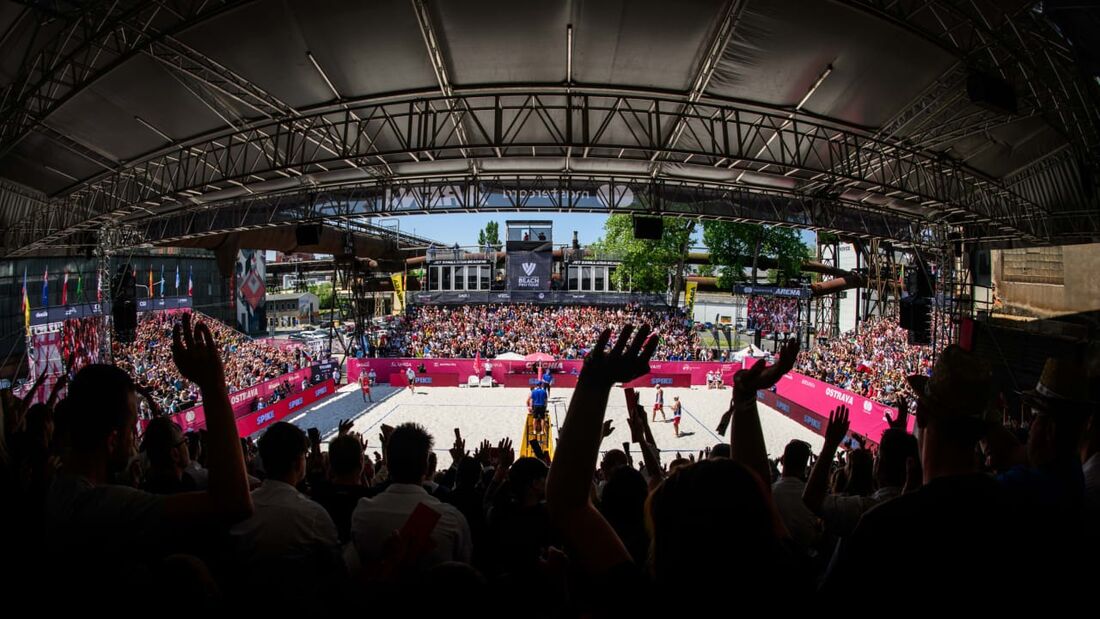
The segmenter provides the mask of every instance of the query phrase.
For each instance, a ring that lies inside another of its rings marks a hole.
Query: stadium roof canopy
[[[471,0],[162,0],[153,2],[44,0],[0,3],[0,222],[5,256],[71,249],[109,235],[116,242],[181,243],[202,234],[286,225],[290,222],[481,210],[646,212],[770,222],[911,244],[937,243],[950,232],[994,246],[1100,241],[1096,183],[1100,140],[1096,16],[1076,3],[969,0],[581,0],[559,1]],[[968,86],[993,92],[980,106]]]

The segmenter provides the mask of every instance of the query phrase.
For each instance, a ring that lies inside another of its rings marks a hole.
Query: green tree
[[[734,282],[745,280],[744,270],[751,267],[749,281],[757,281],[759,268],[762,264],[773,271],[769,280],[775,283],[784,283],[799,276],[802,263],[811,257],[811,250],[802,242],[797,230],[756,224],[720,221],[705,221],[704,226],[703,241],[710,252],[712,264],[723,267],[720,271],[718,286],[724,289],[731,288]]]
[[[327,282],[309,285],[309,292],[317,296],[319,300],[319,310],[325,310],[334,309],[334,302],[335,294],[331,283]]]
[[[478,236],[478,246],[481,247],[488,245],[499,251],[502,246],[499,235],[499,224],[495,221],[489,221],[484,228],[479,231]]]
[[[670,284],[669,274],[671,273],[675,304],[683,287],[684,262],[696,221],[679,218],[664,218],[664,231],[661,240],[639,240],[634,238],[631,215],[619,214],[609,216],[604,225],[604,236],[594,244],[593,248],[598,252],[606,252],[617,256],[623,263],[612,273],[612,279],[620,289],[644,292],[667,292]]]

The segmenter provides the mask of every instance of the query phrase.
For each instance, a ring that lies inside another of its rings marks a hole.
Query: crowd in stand
[[[761,331],[765,333],[795,333],[799,325],[799,302],[794,299],[774,297],[748,296],[746,304],[746,328]]]
[[[908,331],[899,326],[895,318],[875,318],[862,321],[858,329],[828,341],[820,341],[811,349],[800,354],[795,370],[803,374],[839,386],[871,399],[892,405],[898,396],[912,397],[905,377],[916,374],[927,374],[931,368],[933,353],[931,346],[908,344]]]
[[[799,343],[792,339],[771,366],[760,363],[735,375],[730,405],[717,432],[730,438],[705,452],[664,462],[641,406],[626,418],[641,461],[635,467],[630,450],[601,450],[612,387],[643,375],[660,341],[648,329],[624,326],[613,346],[606,330],[590,348],[552,458],[516,458],[509,440],[468,449],[457,431],[449,470],[437,471],[433,438],[415,423],[382,427],[378,440],[353,434],[345,422],[325,450],[318,434],[280,421],[255,442],[238,437],[228,398],[223,347],[205,324],[194,327],[187,316],[172,337],[171,354],[179,374],[202,393],[208,426],[202,434],[185,435],[166,417],[156,418],[138,438],[135,378],[119,367],[91,364],[71,379],[65,399],[27,407],[7,390],[0,392],[0,491],[9,589],[58,613],[124,599],[127,608],[195,613],[218,611],[299,613],[364,612],[515,614],[556,617],[640,617],[665,612],[713,612],[716,604],[774,611],[837,607],[979,607],[988,612],[1017,603],[1012,587],[1050,603],[1086,599],[1096,576],[1097,537],[1100,529],[1100,419],[1096,381],[1079,361],[1049,360],[1037,387],[1023,394],[1026,425],[1023,440],[1002,426],[990,368],[983,360],[953,345],[942,352],[931,375],[911,376],[919,438],[906,432],[908,410],[903,406],[873,452],[859,447],[843,452],[849,413],[843,406],[830,413],[823,448],[815,455],[804,441],[792,441],[778,460],[766,453],[754,394],[773,385],[796,364]]]
[[[655,310],[632,304],[622,308],[606,308],[587,306],[549,307],[518,305],[419,306],[412,309],[398,324],[394,343],[398,356],[417,357],[460,357],[473,358],[479,353],[485,359],[509,352],[520,354],[546,353],[562,359],[577,359],[583,357],[594,338],[603,328],[619,329],[623,324],[645,322],[654,325],[661,339],[654,358],[661,360],[698,360],[700,351],[698,338],[681,313],[674,310]]]
[[[134,378],[140,389],[150,395],[152,402],[148,404],[143,403],[143,408],[154,406],[167,413],[178,412],[196,404],[200,398],[199,388],[184,379],[172,362],[170,343],[173,326],[178,323],[182,314],[177,312],[151,312],[143,314],[138,324],[134,341],[127,344],[112,342],[115,364]],[[224,361],[227,386],[230,394],[309,365],[308,357],[301,350],[283,350],[260,341],[256,341],[216,320],[206,320]]]

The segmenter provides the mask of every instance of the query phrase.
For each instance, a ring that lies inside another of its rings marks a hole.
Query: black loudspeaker
[[[663,235],[663,219],[659,217],[639,217],[637,216],[633,218],[633,235],[635,239],[652,240],[660,240]]]
[[[320,244],[321,232],[321,224],[303,224],[296,227],[296,242],[298,246],[314,246]]]
[[[1016,95],[1011,84],[1003,80],[984,73],[975,72],[969,75],[967,81],[967,93],[971,103],[997,113],[1016,116],[1018,108]]]
[[[134,341],[137,322],[136,279],[132,268],[128,265],[121,265],[111,286],[112,316],[114,330],[116,340],[122,343],[130,343]]]
[[[932,300],[929,298],[909,296],[899,301],[899,325],[908,331],[908,340],[910,344],[931,344],[931,318]]]
[[[753,342],[756,347],[760,349],[761,343],[761,339],[762,337],[760,328],[754,330]]]

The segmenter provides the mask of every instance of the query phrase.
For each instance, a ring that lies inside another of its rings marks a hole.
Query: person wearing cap
[[[829,570],[822,588],[828,599],[838,600],[857,590],[866,593],[865,602],[894,599],[897,593],[863,586],[887,575],[910,575],[941,600],[972,602],[986,599],[989,594],[1003,589],[1006,575],[1028,575],[1028,588],[1041,590],[1063,583],[1067,564],[1052,560],[1059,548],[1042,513],[1021,500],[993,478],[978,471],[977,444],[989,431],[986,415],[993,396],[993,374],[986,361],[954,344],[942,350],[930,376],[913,376],[908,379],[917,397],[916,424],[923,432],[920,446],[924,486],[885,502],[866,512]]]
[[[187,438],[177,424],[167,417],[158,417],[149,422],[144,433],[141,448],[150,463],[142,489],[150,493],[164,495],[197,490],[197,483],[186,470],[191,462]]]

